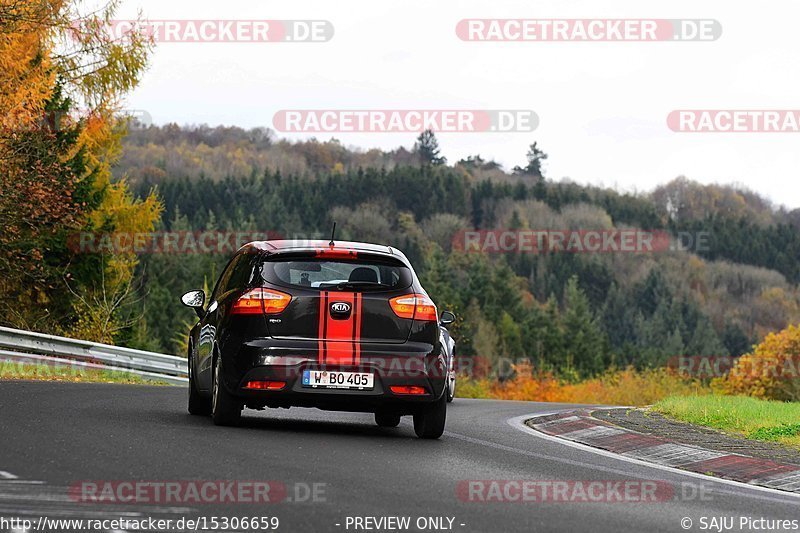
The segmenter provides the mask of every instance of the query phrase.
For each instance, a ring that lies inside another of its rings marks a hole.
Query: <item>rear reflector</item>
[[[286,386],[286,382],[280,381],[248,381],[244,388],[251,390],[281,390]]]
[[[391,391],[396,394],[421,395],[428,394],[425,388],[421,386],[390,386]]]
[[[261,288],[257,288],[244,293],[234,304],[230,314],[246,315],[255,314],[276,314],[282,312],[288,305],[291,300],[291,296],[285,293],[271,289]]]
[[[409,294],[393,298],[390,301],[391,308],[398,317],[403,318],[425,321],[437,321],[437,310],[433,302],[427,295],[421,294]]]

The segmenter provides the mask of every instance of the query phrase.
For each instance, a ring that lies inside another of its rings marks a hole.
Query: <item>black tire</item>
[[[450,366],[448,371],[447,380],[446,394],[448,403],[452,402],[455,396],[456,382],[456,377],[454,369],[454,364],[453,360],[454,356],[451,356]]]
[[[190,352],[189,356],[188,367],[189,390],[188,407],[188,411],[191,415],[206,416],[210,415],[212,411],[212,407],[211,398],[205,397],[202,396],[197,388],[195,381],[193,367],[193,358]]]
[[[425,406],[413,416],[414,428],[417,437],[424,439],[437,439],[443,434],[446,420],[447,398],[445,391],[440,399],[433,403]]]
[[[375,413],[375,421],[378,426],[388,428],[394,428],[398,426],[400,422],[401,416],[395,413],[383,411],[379,411]]]
[[[220,382],[221,364],[221,357],[217,356],[215,363],[213,377],[212,406],[212,419],[215,425],[224,426],[235,426],[239,424],[243,407],[242,402],[234,396],[230,394]]]

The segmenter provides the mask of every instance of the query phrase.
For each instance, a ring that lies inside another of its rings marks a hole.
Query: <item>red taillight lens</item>
[[[423,294],[410,294],[392,298],[390,301],[391,308],[398,317],[426,321],[437,321],[437,310],[434,304],[430,298]]]
[[[398,394],[419,395],[428,394],[425,388],[421,386],[390,386],[390,389],[393,393]]]
[[[287,307],[291,300],[291,296],[285,293],[271,289],[261,288],[257,288],[249,291],[244,294],[235,302],[231,311],[232,314],[246,315],[255,314],[276,314],[281,312]]]
[[[281,390],[286,386],[286,382],[280,381],[248,381],[244,388],[251,390]]]

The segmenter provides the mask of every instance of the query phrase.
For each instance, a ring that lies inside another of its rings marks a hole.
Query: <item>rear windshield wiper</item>
[[[341,282],[336,285],[337,289],[341,290],[343,289],[350,288],[354,289],[359,288],[391,288],[391,286],[383,283],[368,281],[344,281],[346,282]]]

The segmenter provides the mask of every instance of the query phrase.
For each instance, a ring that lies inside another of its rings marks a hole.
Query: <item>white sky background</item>
[[[643,2],[639,0],[494,0],[488,1],[353,0],[125,0],[117,18],[135,18],[138,10],[149,19],[324,19],[332,22],[336,35],[327,43],[159,43],[140,87],[130,95],[126,107],[149,111],[155,124],[171,123],[272,127],[272,116],[279,109],[533,109],[541,120],[534,133],[453,133],[436,135],[449,163],[475,153],[503,164],[506,169],[523,164],[528,145],[535,140],[550,156],[545,167],[547,177],[615,187],[624,191],[645,191],[681,175],[702,182],[739,183],[791,208],[800,207],[800,133],[674,133],[667,128],[666,115],[674,109],[800,109],[799,4],[794,0],[775,0],[757,5],[727,0]],[[724,31],[715,42],[523,42],[489,43],[459,41],[455,34],[456,23],[465,18],[613,18],[718,19]],[[387,149],[412,145],[415,134],[335,134],[345,145]]]

